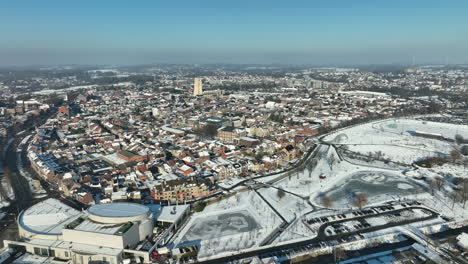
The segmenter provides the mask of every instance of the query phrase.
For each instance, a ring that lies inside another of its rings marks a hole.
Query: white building
[[[5,246],[31,254],[80,264],[97,263],[95,262],[115,264],[120,263],[125,259],[137,258],[145,263],[151,263],[151,255],[157,246],[147,240],[151,238],[154,226],[154,218],[148,207],[139,204],[129,203],[119,203],[101,204],[90,207],[86,212],[80,212],[55,199],[51,198],[34,205],[22,212],[18,218],[18,226],[20,238],[17,242],[5,240]]]

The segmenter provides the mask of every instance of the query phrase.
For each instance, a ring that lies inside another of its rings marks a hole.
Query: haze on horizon
[[[20,0],[0,2],[0,65],[103,64],[190,63],[224,63],[339,64],[411,64],[414,56],[417,64],[428,63],[439,63],[468,64],[468,2],[460,0],[448,1],[417,0],[411,1],[348,1],[344,0],[322,1],[246,1],[110,1],[29,1]]]

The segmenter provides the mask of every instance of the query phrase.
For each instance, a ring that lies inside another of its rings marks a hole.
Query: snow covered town
[[[271,70],[191,68],[168,66],[135,71],[119,69],[90,69],[83,72],[48,70],[48,76],[60,71],[60,77],[52,78],[38,75],[22,80],[1,79],[0,88],[12,94],[1,96],[0,123],[2,157],[0,198],[3,248],[0,252],[0,263],[311,263],[468,263],[468,235],[468,152],[467,69],[411,68],[399,72],[373,73],[356,69],[332,68]],[[27,94],[26,87],[36,87]]]

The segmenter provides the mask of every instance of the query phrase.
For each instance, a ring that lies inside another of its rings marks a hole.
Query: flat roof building
[[[150,209],[143,205],[131,203],[119,203],[101,204],[90,207],[87,211],[81,212],[53,198],[49,198],[21,212],[18,218],[18,224],[20,239],[16,241],[5,240],[5,246],[11,248],[39,256],[68,261],[75,263],[84,264],[95,262],[112,263],[117,264],[128,258],[138,258],[145,263],[150,263],[152,254],[157,245],[152,242],[154,223],[154,216]],[[143,242],[146,247],[140,247]]]

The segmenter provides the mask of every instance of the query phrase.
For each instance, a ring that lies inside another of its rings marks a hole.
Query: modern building
[[[50,198],[32,206],[21,213],[18,218],[19,240],[15,241],[5,240],[5,246],[15,250],[56,260],[81,264],[96,263],[104,263],[117,264],[126,259],[136,259],[147,264],[151,262],[152,255],[157,246],[152,240],[155,219],[149,207],[133,203],[119,203],[101,204],[90,207],[87,211],[81,212],[55,199]]]
[[[194,96],[201,95],[203,94],[202,79],[198,78],[195,78],[194,81],[194,92],[193,94]]]

